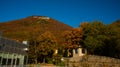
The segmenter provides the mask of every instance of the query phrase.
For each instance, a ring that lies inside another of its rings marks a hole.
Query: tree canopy
[[[69,31],[66,31],[63,33],[64,43],[63,43],[66,48],[74,48],[79,46],[80,45],[81,45],[80,41],[82,40],[82,29],[78,28],[75,28]]]
[[[85,22],[81,23],[80,27],[78,28],[74,28],[70,30],[63,32],[63,33],[61,36],[63,37],[59,39],[63,39],[61,44],[57,41],[59,38],[56,39],[56,36],[52,33],[49,31],[47,31],[43,33],[37,33],[37,35],[35,35],[31,33],[30,42],[30,46],[29,57],[34,59],[34,63],[36,60],[40,62],[40,61],[43,62],[43,58],[47,59],[45,61],[49,62],[50,59],[59,59],[59,61],[62,56],[68,57],[72,56],[72,50],[73,48],[77,48],[78,46],[82,46],[82,47],[87,49],[87,53],[90,54],[106,56],[118,58],[120,58],[120,27],[120,21],[117,21],[117,23],[109,24],[111,25],[105,25],[104,23],[97,21],[96,21],[89,23]],[[58,51],[59,54],[55,55],[54,52],[54,51]]]
[[[112,24],[110,25],[106,25],[101,22],[95,21],[91,23],[82,23],[80,26],[81,29],[82,27],[83,31],[83,43],[82,45],[87,49],[89,54],[92,54],[101,55],[113,57],[120,58],[120,53],[119,55],[120,51],[120,31],[119,33],[120,28],[119,25],[115,25],[117,24],[113,25]]]

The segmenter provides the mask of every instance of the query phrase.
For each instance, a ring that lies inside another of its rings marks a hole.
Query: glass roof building
[[[12,67],[19,66],[20,67],[24,67],[22,66],[27,64],[27,56],[28,58],[27,53],[28,45],[24,43],[22,43],[12,40],[5,38],[1,36],[0,37],[0,67],[6,66],[7,67],[7,66]]]

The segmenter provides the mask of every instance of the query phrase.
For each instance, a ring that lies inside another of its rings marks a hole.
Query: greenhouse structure
[[[27,64],[27,57],[28,59],[27,52],[28,46],[26,42],[25,44],[25,40],[23,43],[17,42],[18,41],[8,39],[1,36],[0,37],[0,67],[5,67],[3,66],[8,67],[22,67]]]

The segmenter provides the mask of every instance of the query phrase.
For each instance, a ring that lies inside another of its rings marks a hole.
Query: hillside
[[[17,20],[10,21],[8,22],[4,22],[0,23],[0,32],[2,32],[4,37],[5,37],[19,41],[27,40],[34,35],[34,36],[38,36],[43,33],[47,31],[49,31],[55,35],[58,39],[58,41],[60,37],[61,39],[61,36],[62,32],[68,30],[72,29],[73,28],[65,24],[60,22],[48,17],[42,16],[31,16],[29,17]]]

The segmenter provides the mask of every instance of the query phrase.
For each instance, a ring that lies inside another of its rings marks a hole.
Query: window
[[[86,50],[84,48],[83,50],[82,48],[82,52],[84,55]]]
[[[2,48],[0,44],[0,46],[0,51]]]
[[[78,54],[78,49],[75,49],[75,53]]]

